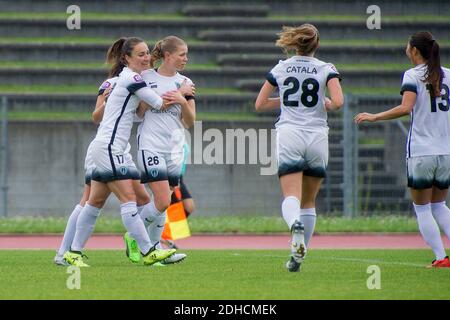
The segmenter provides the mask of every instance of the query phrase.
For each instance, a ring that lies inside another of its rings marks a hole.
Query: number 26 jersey
[[[333,78],[340,78],[340,75],[333,64],[323,62],[313,57],[303,56],[294,56],[288,59],[280,61],[267,75],[266,79],[272,85],[279,88],[281,111],[280,117],[275,126],[279,128],[283,126],[294,126],[308,131],[328,133],[327,114],[324,103],[325,92],[328,81]]]

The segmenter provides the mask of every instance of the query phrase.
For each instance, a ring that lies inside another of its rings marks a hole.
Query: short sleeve
[[[191,95],[186,95],[185,98],[187,100],[195,100],[195,97]],[[184,79],[186,80],[188,84],[192,85],[194,84],[192,80],[186,77]]]
[[[135,73],[131,73],[127,78],[127,82],[126,87],[129,92],[133,94],[134,93],[138,90],[147,86],[145,82],[141,76],[139,74]]]
[[[107,80],[102,83],[102,84],[99,88],[98,95],[102,95],[106,89],[110,88],[112,85],[113,84],[109,81]]]
[[[342,78],[340,74],[336,68],[333,64],[328,64],[327,76],[326,83],[327,85],[328,83],[328,81],[334,78],[338,78],[340,82],[341,80],[342,82]]]
[[[404,73],[402,83],[400,94],[403,95],[404,92],[407,91],[417,93],[417,80],[412,73],[411,70],[409,70]]]

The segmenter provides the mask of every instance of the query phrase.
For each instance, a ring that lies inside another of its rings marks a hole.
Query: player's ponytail
[[[437,97],[441,96],[440,87],[441,89],[443,73],[441,68],[440,57],[440,49],[439,45],[430,32],[417,32],[411,36],[409,41],[410,47],[414,47],[418,50],[422,57],[426,62],[427,69],[425,73],[423,81],[431,85],[430,95],[433,97]]]
[[[109,78],[113,77],[118,76],[126,65],[125,55],[131,56],[132,51],[137,44],[144,42],[142,39],[134,37],[126,38],[122,37],[114,42],[112,46],[108,49],[106,61],[107,63],[112,65],[111,69],[109,73]]]
[[[163,39],[158,41],[154,46],[151,52],[150,65],[151,69],[155,67],[155,63],[160,60],[163,59],[166,52],[173,53],[177,50],[178,47],[182,45],[186,45],[185,41],[178,37],[174,36],[168,36]]]
[[[163,53],[162,49],[163,41],[165,40],[159,40],[154,46],[151,52],[150,64],[150,68],[154,68],[156,62],[163,58]]]
[[[114,42],[113,44],[108,50],[106,58],[106,63],[113,66],[110,68],[109,76],[107,77],[111,78],[119,75],[125,65],[122,61],[121,57],[122,53],[122,49],[123,45],[127,39],[123,37]]]
[[[283,26],[282,32],[278,34],[279,38],[276,42],[276,46],[282,47],[285,52],[295,51],[296,55],[310,55],[314,53],[318,47],[319,43],[319,32],[315,26],[310,24],[304,24],[298,27],[289,27]]]

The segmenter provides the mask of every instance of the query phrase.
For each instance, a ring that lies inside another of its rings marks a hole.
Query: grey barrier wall
[[[8,216],[28,215],[61,216],[67,215],[80,199],[84,182],[84,159],[86,150],[96,131],[96,126],[89,122],[75,121],[60,121],[56,122],[38,121],[10,121],[9,125]],[[281,198],[277,175],[261,176],[259,165],[237,164],[209,165],[197,160],[197,164],[188,165],[185,180],[196,201],[198,215],[239,214],[278,215]],[[272,128],[272,122],[235,122],[224,121],[220,122],[202,122],[203,132],[213,127],[225,135],[226,130],[232,128],[241,128],[245,130],[253,128],[259,129]],[[105,206],[105,212],[119,213],[119,203],[112,195]],[[193,142],[191,157],[195,161],[197,148]],[[132,155],[135,155],[135,139],[131,138]],[[204,141],[203,148],[209,143]]]
[[[405,166],[405,144],[408,119],[366,124],[355,126],[353,122],[354,115],[359,112],[378,112],[397,105],[401,100],[396,96],[377,97],[363,96],[347,96],[344,111],[329,114],[330,135],[329,140],[330,156],[326,179],[321,188],[317,201],[317,209],[320,214],[335,214],[349,216],[381,214],[412,214],[410,197],[406,187]],[[198,215],[278,215],[282,198],[276,168],[274,118],[261,118],[254,121],[237,121],[227,120],[198,122],[187,134],[191,149],[185,180],[196,202]],[[33,215],[66,216],[80,199],[84,183],[84,161],[86,150],[96,131],[96,126],[89,121],[36,121],[12,120],[7,123],[3,120],[1,134],[1,167],[2,211],[4,216],[4,196],[7,192],[8,216]],[[118,213],[118,201],[111,195],[104,211]],[[136,151],[135,133],[134,128],[131,140],[133,157]]]

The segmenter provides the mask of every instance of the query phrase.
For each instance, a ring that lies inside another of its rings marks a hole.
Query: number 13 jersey
[[[324,104],[324,98],[328,81],[333,78],[341,78],[333,64],[323,62],[315,58],[306,56],[294,56],[286,60],[280,61],[268,74],[266,78],[269,83],[274,86],[279,88],[281,108],[281,113],[279,119],[275,125],[277,129],[283,126],[293,126],[302,128],[304,130],[328,134],[327,115]]]
[[[424,64],[420,64],[415,67],[408,70],[404,73],[401,90],[401,94],[407,91],[416,93],[416,101],[410,114],[410,128],[407,141],[406,150],[406,158],[419,156],[436,155],[443,155],[450,154],[450,131],[449,102],[450,70],[446,68],[442,68],[443,77],[440,97],[431,97],[430,92],[431,86],[423,81],[427,69]]]

